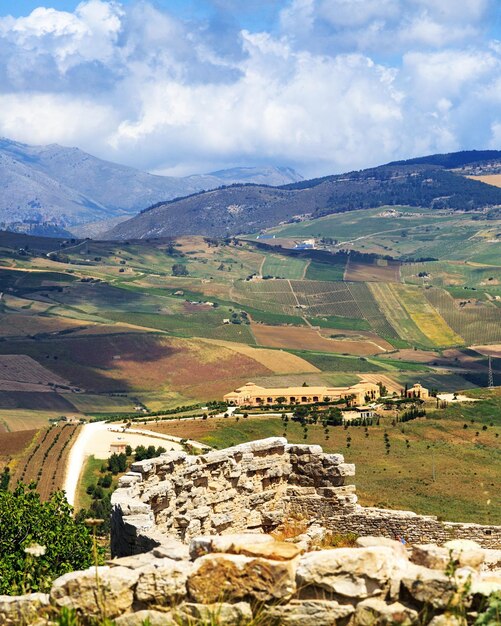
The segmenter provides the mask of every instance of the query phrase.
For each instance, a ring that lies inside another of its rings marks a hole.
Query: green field
[[[297,279],[302,279],[308,262],[302,259],[291,257],[285,257],[271,254],[267,256],[262,268],[262,276],[271,276],[276,278]]]

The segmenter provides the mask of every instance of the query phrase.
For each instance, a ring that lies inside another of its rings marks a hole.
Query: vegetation
[[[0,593],[13,595],[38,591],[48,592],[53,579],[69,571],[86,568],[92,564],[92,537],[83,522],[73,519],[72,508],[68,505],[62,492],[55,492],[47,502],[42,502],[36,490],[19,483],[13,492],[0,490]]]

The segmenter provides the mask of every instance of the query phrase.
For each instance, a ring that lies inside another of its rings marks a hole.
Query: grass
[[[310,426],[305,440],[300,425],[290,421],[285,433],[290,442],[319,444],[328,452],[343,453],[348,462],[355,462],[357,470],[355,482],[361,504],[413,510],[419,513],[437,515],[446,520],[482,523],[501,524],[501,494],[497,488],[499,473],[501,469],[501,450],[496,433],[501,436],[501,397],[497,397],[471,406],[463,405],[432,413],[428,417],[393,426],[390,417],[382,418],[380,426],[368,427],[369,437],[365,436],[364,427],[352,427],[346,430],[340,427],[331,427],[327,441],[321,426]],[[284,426],[280,418],[243,418],[212,419],[194,424],[173,423],[158,426],[162,431],[186,437],[190,436],[219,449],[255,439],[284,435]],[[387,431],[391,446],[389,456],[385,452],[383,435]],[[347,447],[347,436],[351,437],[350,448]],[[469,424],[467,429],[462,428],[464,423]],[[488,430],[481,430],[484,424]]]
[[[318,326],[322,328],[328,328],[346,330],[371,330],[371,325],[365,319],[353,318],[332,315],[328,316],[309,318],[309,322],[314,326]]]
[[[312,261],[309,265],[305,274],[305,278],[309,280],[324,281],[343,281],[346,260],[344,258],[332,263],[323,263],[316,261]]]
[[[297,258],[268,254],[265,259],[262,269],[262,276],[273,276],[278,278],[295,279],[301,279],[307,264],[307,261]]]
[[[92,500],[92,496],[86,493],[87,488],[92,484],[96,484],[99,477],[101,476],[100,471],[101,466],[106,462],[101,459],[97,459],[93,456],[88,456],[85,461],[80,475],[75,496],[75,511],[84,508],[89,510]]]
[[[294,354],[309,362],[323,371],[334,372],[376,372],[383,371],[385,368],[373,361],[362,357],[338,356],[327,353],[321,352],[289,350]]]

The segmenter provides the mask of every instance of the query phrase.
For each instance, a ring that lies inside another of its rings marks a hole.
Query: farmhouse
[[[273,388],[265,388],[250,382],[224,396],[224,401],[237,406],[245,405],[256,406],[276,404],[280,400],[288,404],[308,404],[325,401],[346,400],[349,404],[362,405],[368,400],[374,400],[380,396],[380,391],[378,385],[368,382],[362,382],[349,387],[337,387],[317,386]]]
[[[416,383],[403,394],[408,398],[416,398],[420,399],[425,400],[429,398],[429,390],[418,383]]]

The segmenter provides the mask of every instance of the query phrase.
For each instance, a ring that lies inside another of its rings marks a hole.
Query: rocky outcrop
[[[374,537],[360,538],[354,548],[326,549],[303,553],[293,545],[291,551],[268,535],[236,535],[200,537],[191,541],[183,559],[171,543],[172,559],[167,555],[168,549],[111,560],[107,566],[64,575],[55,581],[50,594],[51,609],[46,598],[36,594],[19,598],[0,598],[1,624],[18,624],[20,614],[28,625],[41,617],[38,612],[42,606],[47,617],[62,607],[74,608],[86,623],[105,616],[119,626],[141,626],[148,620],[151,625],[201,626],[207,624],[234,626],[258,623],[263,626],[372,626],[472,625],[490,594],[501,590],[501,573],[484,572],[483,564],[487,551],[472,542],[457,541],[442,548],[432,545],[417,545],[405,550],[400,542]],[[441,558],[446,551],[449,555],[447,562]]]
[[[443,543],[455,539],[473,539],[484,547],[497,548],[501,546],[501,527],[441,522],[436,517],[418,515],[409,511],[396,511],[358,506],[355,486],[351,482],[355,473],[354,465],[346,463],[341,454],[325,454],[320,446],[288,444],[284,438],[268,438],[197,456],[176,452],[165,453],[157,458],[134,463],[130,472],[124,475],[112,497],[112,553],[116,556],[138,554],[166,544],[173,538],[187,543],[196,536],[247,532],[268,533],[288,519],[315,520],[324,528],[334,532],[389,537],[404,536],[411,543]],[[304,536],[302,546],[308,546],[309,538]]]

